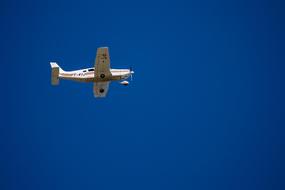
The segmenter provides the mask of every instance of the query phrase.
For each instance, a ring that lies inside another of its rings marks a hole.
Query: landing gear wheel
[[[100,93],[104,93],[104,89],[101,88],[99,91]]]
[[[105,74],[101,74],[100,77],[100,78],[104,79],[102,78],[105,78]]]

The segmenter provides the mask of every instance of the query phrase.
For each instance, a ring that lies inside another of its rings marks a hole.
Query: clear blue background
[[[237,189],[285,189],[284,174],[285,125],[284,114],[284,7],[281,1],[204,0],[200,1],[156,1],[152,0],[136,1],[11,1],[5,0],[0,2],[1,36],[1,69],[0,186],[0,190],[21,189],[35,190],[48,189],[145,189],[215,189],[220,190]],[[94,99],[92,91],[92,84],[82,84],[69,81],[61,81],[59,86],[50,86],[50,61],[56,61],[66,70],[70,70],[93,66],[96,50],[99,46],[109,46],[112,68],[127,68],[132,65],[135,71],[134,80],[127,88],[113,81],[106,99]]]

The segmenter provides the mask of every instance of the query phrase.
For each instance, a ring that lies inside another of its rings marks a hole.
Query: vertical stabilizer
[[[62,70],[58,65],[56,62],[50,62],[51,68],[52,69],[51,72],[51,84],[54,85],[58,85],[59,83],[59,75]]]

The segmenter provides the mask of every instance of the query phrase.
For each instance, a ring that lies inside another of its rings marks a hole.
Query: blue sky
[[[79,1],[26,1],[0,1],[1,31],[2,106],[0,134],[0,176],[0,189],[156,189],[284,189],[284,184],[284,73],[284,17],[281,3],[270,1],[221,1],[204,0],[200,1]],[[95,50],[101,46],[109,46],[112,68],[127,68],[131,66],[135,69],[134,80],[127,88],[113,81],[106,99],[94,99],[92,91],[92,84],[84,84],[67,81],[61,81],[59,86],[50,86],[50,61],[57,61],[63,69],[70,70],[94,66]]]

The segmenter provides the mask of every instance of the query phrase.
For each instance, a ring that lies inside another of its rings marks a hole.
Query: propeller
[[[130,70],[131,78],[131,82],[133,79],[132,75],[134,72],[132,68],[131,66],[129,70]]]

